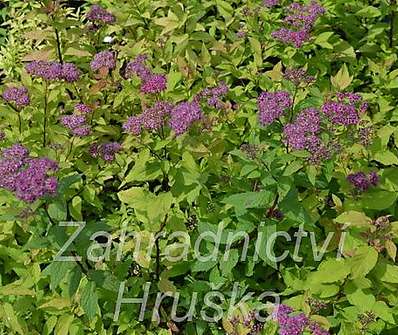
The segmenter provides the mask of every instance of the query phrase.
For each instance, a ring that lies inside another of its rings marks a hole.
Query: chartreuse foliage
[[[305,38],[300,48],[276,39],[272,32],[285,27],[290,1],[163,0],[98,1],[110,16],[89,20],[92,1],[71,5],[72,1],[5,1],[0,16],[8,32],[0,29],[2,93],[10,87],[27,87],[29,103],[18,104],[15,91],[4,94],[0,105],[2,154],[0,165],[0,334],[78,335],[83,334],[240,334],[311,334],[310,324],[338,335],[374,334],[389,335],[398,334],[398,266],[396,262],[398,231],[398,112],[397,5],[395,0],[322,0],[316,16],[297,20]],[[289,316],[285,325],[279,315],[262,322],[253,320],[253,311],[261,307],[270,313],[279,301],[301,315]],[[173,298],[165,298],[158,310],[160,319],[151,320],[158,293],[179,293],[177,315],[185,315],[195,298],[193,318],[177,321],[173,316]],[[147,293],[149,298],[142,318],[139,304],[123,303],[115,319],[118,298],[141,298]],[[4,150],[18,143],[29,149],[29,157],[7,157]],[[310,107],[321,118],[299,126],[297,116]],[[283,332],[289,322],[302,319],[306,326],[297,331]],[[334,122],[325,111],[327,102],[333,113],[344,111],[343,122]],[[158,101],[168,101],[165,114],[157,118],[157,109],[150,110]],[[81,102],[91,110],[79,119],[75,114],[74,109]],[[45,156],[59,166],[51,170],[38,163]],[[55,61],[49,73],[43,70],[35,61]],[[266,114],[274,122],[259,122],[259,112]],[[232,308],[249,292],[240,309]],[[337,98],[341,92],[358,94]],[[220,316],[211,322],[202,316]],[[93,61],[96,53],[109,51]],[[177,126],[185,128],[176,136]],[[319,129],[309,130],[319,123]]]

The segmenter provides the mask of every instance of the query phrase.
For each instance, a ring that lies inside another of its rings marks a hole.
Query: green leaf
[[[375,190],[370,190],[365,193],[362,197],[361,202],[363,207],[368,209],[381,210],[386,209],[394,205],[398,195],[396,192],[393,192],[382,190],[373,189]]]
[[[338,223],[343,224],[347,224],[351,226],[358,227],[368,227],[371,225],[372,221],[371,219],[367,217],[364,213],[355,211],[348,211],[339,215],[335,220]]]
[[[303,162],[298,160],[296,160],[288,164],[283,174],[285,176],[289,176],[293,174],[299,170],[303,167]]]
[[[261,259],[267,264],[273,268],[276,269],[278,268],[276,263],[272,258],[271,260],[267,252],[267,247],[269,252],[271,252],[274,250],[274,246],[268,245],[270,241],[270,237],[277,231],[277,228],[275,224],[270,225],[265,224],[261,224],[259,228],[258,227],[259,236],[261,236],[261,240],[258,246],[258,250],[256,251]],[[274,255],[270,255],[270,256],[275,257],[277,256]],[[277,242],[273,240],[274,244]]]
[[[55,290],[62,281],[65,280],[68,273],[75,265],[75,264],[70,262],[54,261],[44,269],[43,273],[42,271],[43,276],[50,276],[50,289]]]
[[[121,191],[118,194],[119,199],[123,202],[134,208],[137,218],[141,221],[147,224],[147,229],[150,231],[157,231],[159,228],[161,223],[169,212],[171,206],[174,200],[170,192],[165,193],[161,193],[157,195],[138,187],[133,187],[127,190]]]
[[[243,215],[249,208],[253,208],[266,207],[270,206],[273,200],[273,193],[266,191],[262,191],[260,192],[249,192],[237,194],[232,195],[224,198],[222,202],[233,207],[234,207],[237,216]]]
[[[53,298],[50,300],[42,304],[38,307],[39,309],[50,310],[54,309],[59,310],[61,310],[67,307],[69,307],[71,306],[71,302],[69,299],[60,297],[56,297],[58,298]]]
[[[365,246],[358,249],[358,250],[355,256],[354,256],[349,260],[352,266],[351,271],[352,277],[353,279],[363,277],[367,275],[375,266],[377,262],[378,258],[378,253],[373,247]]]
[[[66,221],[67,217],[67,208],[66,203],[60,200],[49,204],[48,209],[48,213],[51,218],[58,222],[62,221]]]
[[[9,324],[11,329],[19,334],[23,335],[27,334],[26,328],[25,326],[20,319],[16,314],[12,305],[8,303],[4,303],[3,307],[6,319],[5,319],[8,323]]]
[[[261,44],[256,38],[252,37],[250,37],[249,40],[251,46],[254,53],[254,59],[257,66],[261,66],[263,62],[262,57],[262,51]]]
[[[82,290],[81,295],[80,303],[87,316],[90,320],[93,319],[97,312],[98,307],[99,309],[98,302],[98,298],[96,290],[96,286],[94,282],[92,281],[88,281]]]
[[[234,10],[231,5],[227,2],[222,0],[216,0],[216,2],[217,8],[221,15],[227,20],[229,20],[232,16],[234,14]]]
[[[228,256],[226,260],[225,261],[224,256],[221,257],[220,262],[220,269],[223,275],[226,276],[231,276],[232,269],[236,266],[239,260],[240,254],[240,252],[236,249],[233,249],[229,250],[229,254],[225,254]]]
[[[395,324],[395,320],[393,316],[393,309],[389,308],[385,302],[383,301],[378,301],[372,306],[371,311],[373,311],[374,312],[376,316],[391,324]]]
[[[69,211],[71,216],[77,221],[81,221],[83,220],[82,213],[82,201],[81,197],[77,196],[75,196],[69,205]]]
[[[347,296],[348,301],[353,305],[358,307],[360,310],[364,312],[369,309],[370,306],[373,306],[376,301],[375,297],[371,294],[366,294],[363,290],[359,289],[357,289],[352,293],[348,293]]]
[[[139,155],[135,161],[135,164],[125,178],[121,186],[134,181],[146,181],[153,180],[157,178],[162,175],[161,165],[159,161],[151,162],[151,155],[149,150],[145,148]]]
[[[311,184],[315,186],[316,180],[316,179],[318,172],[315,166],[311,165],[309,165],[306,170],[308,178]]]
[[[389,264],[382,264],[377,267],[377,273],[376,271],[377,277],[378,279],[384,282],[397,284],[398,282],[398,266]]]
[[[310,283],[332,283],[344,280],[348,276],[351,271],[351,266],[346,260],[342,259],[339,260],[335,259],[329,259],[322,262],[319,267],[317,271],[311,274],[310,279]]]
[[[354,77],[350,76],[347,66],[344,63],[343,65],[340,69],[335,76],[331,77],[331,81],[333,86],[340,91],[342,91],[350,85]]]
[[[74,319],[74,316],[72,315],[66,314],[59,317],[54,333],[56,335],[68,335],[69,329]]]
[[[53,331],[56,325],[57,321],[57,317],[53,315],[48,318],[44,326],[43,331],[43,335],[50,335]]]
[[[394,165],[398,165],[398,158],[395,154],[390,151],[385,151],[381,152],[376,152],[373,157],[373,159],[387,166]]]
[[[198,260],[193,264],[192,269],[193,272],[206,272],[213,268],[217,263],[217,261],[216,260],[202,261]]]

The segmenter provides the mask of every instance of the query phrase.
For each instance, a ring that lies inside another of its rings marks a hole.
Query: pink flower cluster
[[[173,105],[171,103],[160,101],[155,103],[153,107],[147,109],[139,115],[129,117],[127,121],[123,126],[125,131],[134,135],[139,135],[143,129],[149,130],[151,131],[160,129],[165,123],[167,118],[170,114],[172,109],[173,109]]]
[[[279,335],[302,335],[306,329],[314,335],[329,335],[330,333],[324,329],[317,323],[311,320],[303,313],[294,313],[294,309],[286,305],[280,304],[275,307],[272,316],[273,320],[277,321],[279,325]]]
[[[108,162],[114,161],[116,153],[120,151],[122,147],[119,143],[115,142],[111,142],[109,143],[97,144],[95,143],[90,146],[89,151],[90,155],[95,158],[99,157]]]
[[[280,0],[263,0],[263,4],[264,6],[269,8],[274,7],[280,4],[279,3]]]
[[[379,177],[377,173],[375,172],[371,172],[368,174],[363,173],[365,172],[359,172],[351,174],[347,175],[347,180],[354,186],[357,191],[362,192],[366,191],[372,186],[376,186],[379,182]]]
[[[90,64],[90,66],[93,71],[97,71],[101,69],[105,69],[110,70],[114,69],[116,66],[116,58],[114,52],[110,51],[102,51],[98,53],[97,52],[94,57]]]
[[[297,3],[293,3],[287,8],[288,14],[284,20],[285,27],[275,31],[272,34],[273,37],[282,42],[288,44],[293,44],[296,48],[300,48],[310,37],[310,33],[317,19],[325,13],[325,9],[318,3],[316,1],[312,1],[309,5],[304,5]]]
[[[289,147],[295,150],[308,150],[311,154],[309,159],[311,163],[317,164],[331,156],[333,151],[338,150],[338,148],[333,148],[333,146],[324,144],[319,135],[321,128],[321,120],[319,111],[314,108],[307,108],[300,112],[294,123],[286,124],[283,130],[284,139]]]
[[[304,69],[286,69],[283,75],[284,79],[291,81],[294,85],[298,86],[301,84],[309,84],[314,82],[315,78],[312,76],[308,75],[306,70]]]
[[[20,199],[26,202],[31,203],[38,199],[48,195],[55,195],[58,183],[56,177],[49,174],[58,170],[58,164],[47,158],[34,158],[30,157],[29,150],[20,144],[14,144],[13,146],[2,151],[2,156],[0,160],[0,187],[8,190],[12,192]]]
[[[336,93],[336,100],[329,100],[324,103],[322,107],[323,112],[329,119],[333,124],[340,125],[345,125],[345,126],[358,124],[360,120],[360,114],[366,112],[368,105],[367,103],[362,101],[362,97],[360,95],[353,93]]]
[[[111,24],[115,22],[115,18],[114,15],[98,5],[93,5],[87,14],[87,18],[88,20],[93,22],[96,24]]]
[[[186,102],[182,102],[175,106],[171,112],[170,117],[169,124],[171,128],[177,136],[185,133],[192,124],[193,123],[201,119],[203,115],[199,102],[198,101]]]
[[[134,60],[128,63],[126,69],[126,77],[129,78],[133,75],[137,75],[141,80],[141,92],[146,94],[153,93],[158,93],[163,91],[167,88],[167,83],[166,76],[161,74],[156,74],[151,71],[145,64],[147,56],[142,54],[137,56]]]
[[[64,80],[71,83],[79,80],[81,73],[79,69],[72,63],[63,63],[63,64],[53,61],[34,61],[26,64],[26,69],[27,73],[33,76],[39,77],[45,80],[50,81],[55,81]]]
[[[26,87],[20,86],[22,87],[10,87],[5,89],[2,95],[3,99],[8,102],[11,103],[15,103],[15,105],[19,108],[29,105],[30,101],[28,91]]]
[[[91,131],[90,127],[87,123],[86,115],[92,112],[90,107],[84,104],[79,103],[75,107],[75,113],[68,115],[62,116],[60,120],[61,120],[62,125],[69,129],[71,133],[75,136],[82,137],[90,135]]]
[[[200,101],[203,98],[205,98],[208,105],[217,109],[219,109],[223,108],[224,104],[221,99],[224,96],[228,93],[229,89],[227,85],[223,82],[220,83],[220,84],[213,88],[206,88],[201,91],[195,98],[194,100]]]
[[[264,126],[268,125],[272,123],[283,115],[286,109],[290,108],[292,105],[292,99],[287,91],[279,91],[275,92],[262,92],[258,98],[257,102],[259,110],[259,119],[260,123]]]
[[[184,101],[174,106],[166,102],[157,102],[153,107],[146,110],[141,114],[137,116],[131,116],[123,126],[125,131],[134,135],[140,135],[143,129],[150,130],[157,130],[165,124],[168,118],[168,124],[178,137],[187,131],[193,122],[200,120],[202,117],[202,111],[199,102],[195,100],[191,102]]]
[[[293,149],[298,150],[308,149],[312,147],[318,143],[318,139],[317,134],[320,129],[320,118],[319,111],[314,108],[309,108],[302,111],[297,117],[295,122],[286,125],[283,130],[285,139],[287,144]]]

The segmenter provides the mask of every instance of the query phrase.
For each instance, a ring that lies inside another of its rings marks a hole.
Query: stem
[[[391,13],[390,22],[389,41],[389,45],[391,49],[394,45],[394,37],[395,25],[395,21],[396,11],[395,13],[396,0],[391,0],[390,7],[391,5]]]
[[[264,166],[269,173],[272,178],[276,181],[276,183],[280,182],[273,176],[271,171],[267,164],[264,163],[261,159],[257,159],[258,162],[263,166]]]
[[[292,122],[294,114],[294,109],[296,97],[298,90],[296,85],[295,89],[292,102],[291,112],[289,122]]]
[[[65,162],[67,161],[69,157],[72,152],[74,142],[75,138],[75,136],[73,136],[71,142],[68,153],[67,154],[65,158]]]
[[[17,116],[18,114],[19,128],[19,132],[21,136],[22,134],[22,121],[20,111],[18,111]]]
[[[163,222],[157,234],[156,233],[157,237],[155,241],[156,253],[156,267],[155,272],[156,278],[159,282],[160,274],[160,250],[159,241],[161,237],[161,235],[159,236],[160,232],[161,234],[163,230],[166,225],[166,223],[168,219],[168,214],[166,214]]]
[[[7,105],[11,108],[16,112],[18,116],[19,126],[19,132],[21,136],[22,134],[22,121],[20,113],[22,111],[18,109],[13,105],[7,101],[6,100]]]
[[[58,29],[56,28],[54,28],[55,31],[56,41],[57,50],[59,61],[62,65],[63,63],[63,58],[61,48],[61,42]]]
[[[76,92],[76,94],[81,102],[82,104],[83,102],[83,100],[75,83],[73,83],[73,86]]]
[[[48,100],[48,82],[45,82],[45,90],[44,105],[45,103],[44,110],[44,114],[43,131],[43,147],[46,147],[46,136],[47,118]]]

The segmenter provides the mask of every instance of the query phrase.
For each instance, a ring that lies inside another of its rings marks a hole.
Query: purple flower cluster
[[[81,74],[79,70],[74,64],[70,63],[64,63],[62,66],[62,78],[66,81],[70,83],[74,82],[78,80],[79,80]]]
[[[87,121],[85,115],[73,114],[69,115],[66,115],[61,117],[61,121],[62,125],[69,129],[74,136],[82,137],[90,135],[91,131],[91,127],[86,124]]]
[[[287,80],[291,81],[294,85],[298,86],[301,84],[309,84],[314,82],[316,79],[312,76],[308,75],[306,70],[304,69],[286,69],[283,75],[283,77]]]
[[[198,101],[203,98],[205,98],[208,105],[217,109],[222,109],[224,105],[224,104],[221,99],[224,96],[228,93],[229,89],[227,85],[223,82],[222,81],[219,85],[213,88],[206,88],[199,93],[195,98],[194,100]]]
[[[141,88],[141,92],[146,94],[153,93],[158,93],[163,91],[166,89],[167,83],[166,76],[159,74],[153,74],[148,77],[142,80]]]
[[[258,98],[257,102],[259,110],[259,120],[261,125],[265,126],[270,124],[282,116],[286,109],[290,108],[292,105],[292,100],[288,92],[284,91],[279,91],[275,92],[262,92]]]
[[[194,100],[195,101],[189,102],[185,101],[180,103],[173,108],[170,114],[169,124],[172,129],[175,133],[178,136],[186,132],[193,123],[201,119],[203,115],[200,105],[198,101]]]
[[[79,69],[72,63],[66,63],[62,64],[54,61],[33,61],[26,65],[26,71],[31,75],[50,81],[64,80],[68,82],[74,82],[79,80],[81,73]]]
[[[56,177],[49,174],[58,170],[57,163],[47,158],[33,158],[29,156],[29,150],[20,144],[16,144],[11,147],[3,150],[0,162],[0,187],[8,190],[12,192],[20,199],[26,202],[31,203],[38,199],[48,195],[52,195],[56,193],[58,183]]]
[[[278,5],[279,5],[279,0],[263,0],[263,4],[264,6],[269,8],[274,7]]]
[[[97,24],[111,24],[115,22],[115,18],[113,14],[98,5],[93,5],[90,9],[90,10],[87,14],[87,19]]]
[[[310,37],[310,33],[318,17],[324,14],[325,10],[320,4],[313,0],[310,4],[304,5],[297,3],[292,3],[288,8],[288,14],[284,20],[284,24],[288,27],[284,27],[272,33],[272,36],[282,42],[288,44],[293,44],[296,48],[300,48]]]
[[[91,107],[87,105],[82,103],[77,103],[74,108],[76,113],[79,113],[85,115],[92,113],[92,109]]]
[[[151,71],[145,64],[147,56],[143,54],[137,56],[134,60],[128,63],[126,69],[126,77],[129,78],[134,74],[138,76],[141,80],[141,92],[146,94],[153,93],[158,93],[163,91],[167,88],[167,83],[166,76],[161,74],[156,74]]]
[[[279,335],[302,335],[305,330],[309,330],[314,335],[330,335],[328,331],[319,326],[319,324],[313,321],[309,320],[307,316],[304,313],[294,314],[294,310],[290,307],[286,305],[281,304],[276,306],[272,314],[272,318],[279,323]]]
[[[287,305],[277,305],[274,310],[272,314],[273,319],[279,323],[279,335],[301,335],[304,331],[309,321],[304,313],[293,315],[291,314],[295,311]]]
[[[8,102],[11,103],[15,103],[15,105],[19,108],[29,105],[30,101],[30,100],[27,88],[22,86],[23,87],[10,87],[6,89],[5,90],[2,95],[3,99]]]
[[[314,164],[317,164],[331,157],[333,151],[338,150],[338,147],[334,148],[323,143],[318,134],[321,129],[321,120],[319,111],[314,108],[307,108],[300,112],[294,123],[287,124],[284,128],[283,131],[285,141],[289,147],[295,150],[308,150],[311,154],[309,161]]]
[[[292,149],[299,150],[308,149],[313,146],[318,144],[318,139],[317,134],[320,129],[320,118],[319,111],[314,108],[309,108],[300,112],[300,113],[297,117],[295,122],[286,125],[283,130],[285,139],[287,143]]]
[[[330,335],[330,333],[326,330],[321,327],[318,323],[311,321],[310,322],[308,326],[308,328],[312,333],[314,335]]]
[[[359,143],[360,143],[364,146],[368,146],[372,144],[374,136],[374,128],[371,126],[363,126],[362,124],[362,127],[358,129],[358,135]]]
[[[114,69],[116,66],[116,59],[115,54],[111,51],[102,51],[98,53],[94,56],[94,57],[90,64],[90,66],[93,71],[97,71],[101,69],[105,69],[110,70]]]
[[[236,316],[230,319],[230,322],[237,332],[239,330],[239,334],[242,330],[246,331],[244,333],[249,335],[253,335],[258,334],[263,330],[264,326],[265,325],[257,320],[257,316],[255,311],[250,311],[250,312],[243,316],[239,317]],[[232,334],[236,334],[238,333],[236,332]]]
[[[123,126],[125,131],[134,135],[139,135],[143,129],[150,130],[157,130],[161,128],[165,123],[167,118],[170,114],[174,106],[168,102],[160,101],[156,102],[154,106],[145,110],[144,112],[137,116],[131,116]]]
[[[90,146],[89,151],[90,155],[95,158],[99,157],[108,162],[112,162],[115,158],[115,154],[120,151],[122,147],[119,143],[115,142],[109,142],[111,143],[97,144],[95,143]]]
[[[363,173],[365,172],[359,172],[351,174],[347,175],[347,180],[354,186],[357,191],[362,192],[366,191],[372,186],[376,186],[379,182],[379,177],[377,173],[375,172],[371,172],[368,174]]]
[[[368,104],[362,101],[362,97],[357,94],[351,93],[336,93],[336,100],[329,100],[324,103],[322,107],[323,112],[329,119],[333,124],[341,125],[345,125],[345,126],[358,124],[360,120],[360,114],[365,112],[368,108]]]
[[[296,48],[300,48],[305,42],[309,40],[310,36],[310,33],[306,30],[302,30],[296,31],[286,28],[282,28],[278,30],[271,33],[272,37],[286,44],[290,44],[289,43],[293,44]]]
[[[236,36],[241,39],[245,38],[247,34],[246,31],[242,30],[238,30],[240,31],[237,31]]]

